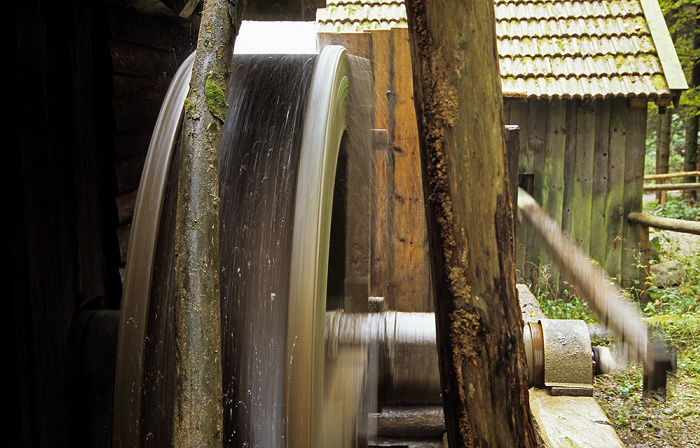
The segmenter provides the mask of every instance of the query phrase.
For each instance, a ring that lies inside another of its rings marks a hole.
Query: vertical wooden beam
[[[508,173],[511,197],[511,202],[513,210],[517,209],[518,182],[520,142],[520,128],[516,125],[505,125],[505,139],[508,167]]]
[[[545,168],[547,112],[548,100],[534,99],[528,102],[528,134],[527,153],[532,173],[532,195],[538,203],[542,204],[546,188],[546,172]],[[546,255],[539,246],[533,233],[528,241],[527,256],[528,267],[530,271],[529,276],[533,284],[542,282],[544,270],[548,270]]]
[[[610,138],[608,162],[608,189],[606,197],[605,213],[606,231],[607,235],[606,240],[604,268],[611,277],[621,280],[623,241],[623,231],[627,215],[624,212],[623,200],[625,185],[624,186],[627,131],[627,107],[625,98],[615,98],[612,102],[610,130]]]
[[[420,137],[433,271],[438,341],[445,416],[450,447],[480,446],[525,447],[536,445],[530,421],[521,317],[515,285],[510,197],[503,137],[503,108],[495,36],[494,4],[490,0],[452,1],[409,0],[406,4],[411,39],[415,102]]]
[[[606,228],[605,215],[606,194],[608,190],[608,169],[610,116],[612,99],[595,101],[595,130],[593,160],[591,215],[590,228],[596,231],[591,230],[590,239],[584,247],[588,247],[588,254],[594,260],[603,264],[605,260],[605,250],[607,243],[607,233],[599,230]]]
[[[532,173],[532,169],[527,145],[528,141],[528,103],[524,101],[520,101],[514,102],[510,101],[511,103],[507,124],[518,125],[520,129],[519,136],[519,185],[531,193],[532,191],[527,189],[526,180]],[[518,281],[523,281],[527,283],[531,283],[533,278],[534,266],[528,260],[528,248],[532,241],[534,241],[534,236],[529,226],[517,226],[517,232],[515,240],[516,250],[516,263],[517,277]]]
[[[566,142],[566,103],[560,99],[553,99],[546,102],[546,119],[544,139],[544,152],[542,160],[542,175],[539,182],[542,206],[561,228],[563,215],[564,179],[564,169]],[[548,274],[547,285],[558,292],[560,279],[558,269],[548,257],[544,248],[540,248],[540,269],[546,269]]]
[[[338,164],[344,163],[347,176],[345,187],[345,252],[344,309],[348,312],[368,312],[368,297],[370,290],[370,255],[369,250],[371,243],[371,196],[372,170],[374,154],[371,129],[372,123],[372,105],[368,93],[372,91],[371,66],[369,59],[349,55],[348,59],[353,80],[349,89],[348,104],[354,104],[354,111],[352,119],[357,125],[348,129],[341,145]],[[356,37],[356,46],[360,52],[367,54],[371,49],[371,35],[367,33],[358,33]]]
[[[564,173],[564,167],[566,143],[566,105],[564,101],[559,99],[554,99],[549,101],[547,108],[547,118],[545,132],[544,176],[542,190],[542,203],[544,208],[555,221],[561,225],[563,213]]]
[[[388,134],[386,129],[374,129],[373,181],[372,204],[371,267],[370,296],[383,297],[388,301],[390,296],[389,285],[389,274],[392,270],[393,251],[391,238],[393,225],[390,212],[391,180],[393,176],[393,163],[388,142]]]
[[[592,103],[584,102],[579,106],[577,116],[577,126],[574,179],[573,188],[573,198],[572,207],[575,218],[572,223],[571,234],[573,241],[587,253],[589,253],[591,221],[592,195],[596,117],[595,110]]]
[[[408,30],[404,28],[391,29],[391,47],[393,51],[392,87],[395,100],[393,112],[394,124],[393,146],[394,168],[393,222],[394,240],[393,283],[395,290],[395,298],[392,308],[398,311],[432,311],[429,294],[430,280],[428,264],[427,233],[425,218],[420,155],[416,122],[416,112],[413,100],[413,81],[411,67],[411,55],[408,43]]]
[[[574,100],[566,100],[565,141],[565,152],[563,166],[564,187],[562,209],[562,229],[571,236],[573,221],[576,217],[573,213],[574,187],[576,158],[576,150],[578,127],[578,102]]]
[[[387,98],[387,92],[391,89],[390,70],[391,57],[390,30],[378,30],[372,32],[373,71],[374,85],[374,176],[373,193],[371,282],[370,295],[384,297],[387,304],[394,304],[394,291],[391,274],[393,270],[393,215],[392,211],[394,159],[389,135],[390,121],[390,110]]]
[[[624,209],[624,216],[628,216],[632,212],[641,212],[643,201],[643,185],[647,116],[647,106],[645,102],[642,107],[630,107],[627,112],[624,183],[623,203]],[[641,289],[646,278],[640,265],[645,265],[641,247],[643,239],[641,227],[626,222],[623,231],[622,274],[622,286],[626,288],[634,285],[641,275]]]

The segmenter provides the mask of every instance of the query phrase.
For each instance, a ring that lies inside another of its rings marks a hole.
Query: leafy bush
[[[663,217],[696,221],[700,220],[700,207],[698,203],[692,204],[680,197],[672,196],[674,197],[668,197],[665,208],[662,208],[656,200],[648,202],[644,204],[644,213],[650,214]]]

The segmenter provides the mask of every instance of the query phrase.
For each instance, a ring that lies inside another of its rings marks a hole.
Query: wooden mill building
[[[627,286],[639,278],[639,228],[626,222],[629,212],[641,211],[647,113],[648,102],[655,102],[662,110],[674,104],[687,85],[657,1],[648,0],[495,0],[496,29],[506,124],[520,127],[519,181],[575,241],[612,276]],[[413,110],[405,10],[402,1],[382,0],[351,1],[331,0],[317,14],[321,42],[339,42],[374,61],[377,98],[376,128],[388,129],[388,156],[377,157],[378,179],[385,179],[389,200],[389,225],[394,227],[391,240],[377,245],[391,246],[388,251],[372,253],[376,269],[386,269],[377,292],[394,298],[389,303],[429,304],[423,254],[427,246],[422,218],[416,126]],[[519,281],[534,282],[546,276],[556,284],[557,273],[526,228],[520,227],[516,241]]]
[[[114,378],[94,378],[92,383],[74,373],[83,367],[75,341],[89,341],[104,354],[104,363],[114,362],[114,346],[97,332],[89,340],[74,332],[76,323],[91,313],[119,310],[121,294],[121,278],[135,196],[153,127],[172,75],[196,46],[200,0],[31,0],[10,3],[9,122],[11,255],[9,426],[8,446],[44,447],[109,446],[109,428],[91,426],[92,420],[105,420],[110,404],[99,400]],[[669,106],[682,86],[678,77],[678,62],[667,38],[659,40],[666,30],[653,0],[573,1],[523,2],[496,0],[502,68],[505,89],[518,92],[517,100],[507,100],[507,122],[521,125],[521,174],[535,195],[590,252],[615,273],[629,264],[622,254],[636,247],[638,236],[624,221],[626,213],[640,208],[644,121],[647,101]],[[376,90],[375,127],[384,131],[376,133],[376,230],[373,266],[373,294],[386,297],[392,309],[430,309],[427,251],[405,14],[399,2],[371,2],[335,2],[317,15],[325,41],[346,41],[351,51],[373,60]],[[246,18],[253,20],[314,20],[317,8],[326,6],[323,0],[250,0]],[[539,253],[520,236],[519,258],[540,266]],[[537,42],[550,32],[550,47]],[[608,254],[619,255],[620,262],[608,261]]]

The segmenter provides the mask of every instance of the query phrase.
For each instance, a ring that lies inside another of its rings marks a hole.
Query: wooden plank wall
[[[343,45],[349,53],[372,60],[375,98],[374,111],[375,142],[374,167],[371,279],[370,295],[384,297],[389,309],[401,311],[431,311],[433,306],[430,294],[430,281],[424,203],[418,137],[413,97],[412,77],[407,28],[397,28],[390,30],[378,30],[369,32],[340,34],[326,33],[319,34],[320,47],[331,44]]]
[[[639,278],[638,255],[640,239],[639,228],[628,224],[626,218],[628,212],[641,211],[647,104],[632,106],[626,98],[608,98],[588,101],[570,100],[548,100],[506,101],[506,123],[519,125],[521,129],[520,182],[531,184],[531,194],[560,225],[566,233],[612,276],[624,286],[630,286]],[[519,281],[535,284],[545,279],[557,289],[559,285],[558,274],[527,229],[521,226],[517,231],[516,254]]]

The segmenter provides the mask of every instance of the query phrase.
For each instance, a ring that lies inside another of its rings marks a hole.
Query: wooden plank
[[[572,200],[573,216],[571,230],[571,236],[574,242],[587,253],[589,253],[590,243],[592,196],[595,137],[595,125],[596,117],[594,105],[589,102],[579,104],[577,115],[577,124],[576,145],[574,178]]]
[[[384,297],[387,305],[395,303],[395,289],[393,285],[393,214],[392,210],[394,191],[394,156],[391,138],[389,134],[390,118],[390,111],[386,93],[391,89],[390,67],[392,63],[391,40],[390,30],[377,30],[371,32],[372,40],[374,91],[374,118],[375,138],[373,204],[372,267],[372,276],[370,290],[372,296]]]
[[[643,107],[633,107],[628,109],[627,124],[626,156],[623,204],[625,217],[630,213],[642,211],[643,195],[642,187],[643,183],[647,118],[646,102]],[[644,281],[646,277],[639,279],[643,274],[640,266],[642,233],[640,227],[636,225],[625,225],[623,234],[624,246],[622,257],[622,287],[632,287],[638,279]]]
[[[566,104],[562,99],[550,100],[547,106],[545,132],[545,151],[543,173],[541,188],[541,203],[544,209],[561,228],[563,213],[564,176],[564,169],[566,142]],[[556,291],[559,285],[559,272],[541,247],[539,256],[542,270],[543,260],[549,274],[548,284]]]
[[[667,179],[681,177],[693,177],[700,176],[700,171],[689,171],[687,172],[669,173],[663,174],[659,174],[645,175],[644,178],[645,181],[648,180]]]
[[[507,103],[511,103],[509,109],[509,115],[506,122],[507,124],[518,125],[520,129],[519,136],[519,180],[531,174],[527,148],[528,122],[528,109],[527,102],[523,101],[507,101]],[[517,225],[515,237],[516,265],[517,281],[522,282],[529,282],[526,275],[526,254],[528,241],[532,239],[531,229],[527,226]],[[527,264],[529,272],[531,269],[531,265]],[[524,188],[524,185],[519,185]]]
[[[393,227],[392,214],[390,210],[390,200],[393,189],[393,152],[389,149],[388,134],[385,129],[374,130],[374,146],[373,171],[374,175],[372,209],[371,264],[370,295],[387,299],[391,295],[389,290],[393,256]]]
[[[607,99],[595,101],[596,113],[593,168],[592,187],[591,218],[590,224],[591,230],[588,253],[592,259],[602,264],[605,260],[605,249],[607,242],[607,233],[598,230],[606,228],[605,215],[606,196],[608,189],[608,167],[610,119],[612,100]]]
[[[605,219],[606,226],[605,230],[606,234],[605,258],[604,267],[610,276],[620,281],[623,245],[623,229],[626,217],[624,213],[624,182],[626,150],[627,124],[627,107],[625,98],[617,98],[612,101],[611,118],[609,133],[608,170],[608,190],[606,198]]]
[[[394,52],[393,67],[393,85],[395,97],[395,131],[393,144],[394,158],[394,202],[393,206],[394,252],[394,283],[396,290],[394,309],[398,311],[431,311],[433,307],[429,292],[429,273],[427,239],[420,154],[413,93],[413,84],[410,49],[408,43],[408,30],[404,28],[391,29],[391,41]]]
[[[576,151],[578,127],[578,105],[576,101],[569,99],[566,103],[566,113],[565,130],[566,134],[565,153],[563,165],[564,189],[562,203],[562,228],[566,234],[571,236],[573,223],[573,200],[575,178],[576,160]]]
[[[547,100],[529,100],[528,105],[528,135],[526,156],[528,159],[533,177],[533,196],[537,202],[541,204],[543,199],[543,191],[545,187],[545,178],[546,134]],[[540,257],[540,248],[535,238],[530,238],[527,242],[525,265],[525,279],[533,284],[539,280],[545,268],[546,260]]]

